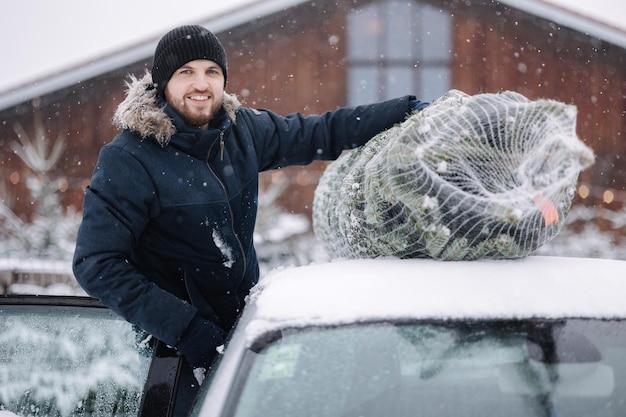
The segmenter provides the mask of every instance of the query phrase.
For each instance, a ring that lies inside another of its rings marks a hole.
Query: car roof
[[[626,281],[623,276],[626,266],[626,261],[614,260],[532,256],[515,260],[440,261],[425,259],[378,259],[344,260],[272,271],[252,291],[249,302],[254,305],[252,321],[246,326],[249,338],[279,328],[318,325],[333,325],[363,321],[415,319],[505,319],[528,318],[626,318]]]

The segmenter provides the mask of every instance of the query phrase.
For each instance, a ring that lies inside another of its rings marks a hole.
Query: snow
[[[71,262],[67,261],[32,259],[0,258],[0,270],[27,271],[36,270],[41,273],[50,274],[71,274]]]
[[[568,27],[597,39],[616,45],[622,48],[626,48],[626,3],[621,0],[600,0],[592,2],[581,0],[498,0],[502,3],[523,11],[532,15],[539,16],[548,21],[554,22],[563,27]],[[522,64],[519,68],[520,72],[526,72],[527,68]]]
[[[541,0],[545,3],[548,3],[560,8],[564,9],[574,14],[598,21],[622,30],[626,32],[626,3],[621,0],[596,0],[592,2],[585,0]]]
[[[579,14],[588,16],[595,19],[608,22],[617,27],[625,28],[626,26],[624,16],[626,13],[626,3],[620,0],[596,0],[592,2],[585,0],[543,0],[549,3],[574,11]]]
[[[40,407],[47,412],[58,411],[62,417],[72,415],[73,410],[81,407],[82,401],[88,397],[90,392],[98,393],[95,406],[100,406],[101,400],[112,404],[120,399],[114,398],[121,393],[116,390],[124,388],[128,408],[139,403],[139,393],[145,379],[148,357],[139,354],[135,345],[136,334],[131,325],[121,319],[111,320],[105,311],[93,317],[87,310],[71,315],[62,315],[53,313],[34,315],[16,306],[3,306],[0,337],[0,348],[5,353],[0,364],[0,404],[12,411],[21,413],[20,409],[31,406]]]
[[[276,327],[327,325],[373,320],[412,318],[463,319],[592,317],[599,318],[626,318],[626,305],[623,301],[623,295],[626,291],[626,281],[621,273],[626,267],[626,261],[578,258],[534,256],[516,260],[489,260],[448,262],[425,259],[377,259],[343,260],[300,267],[273,270],[253,291],[250,298],[256,302],[255,320],[247,327],[249,341]]]
[[[35,284],[14,283],[8,286],[7,293],[10,294],[30,294],[54,296],[87,296],[84,290],[76,285],[71,285],[63,283],[58,283],[44,286]]]
[[[220,234],[218,230],[214,229],[212,235],[214,243],[218,248],[225,259],[223,263],[224,267],[231,268],[234,263],[233,251],[226,243]]]
[[[280,216],[274,220],[276,221],[275,227],[269,230],[265,238],[269,241],[274,242],[280,242],[286,240],[295,235],[306,233],[310,227],[310,223],[307,217],[303,215],[293,214]]]
[[[7,293],[14,294],[62,295],[86,296],[86,294],[74,281],[70,260],[30,259],[26,258],[22,259],[14,258],[0,258],[0,284],[7,285]]]

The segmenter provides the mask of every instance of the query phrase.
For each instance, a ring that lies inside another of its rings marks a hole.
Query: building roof
[[[567,27],[626,49],[626,4],[619,0],[598,0],[591,2],[587,0],[498,0],[502,3],[525,12],[557,23],[562,26]]]
[[[170,29],[181,24],[200,24],[218,33],[261,17],[267,16],[301,3],[308,0],[230,0],[222,2],[208,2],[204,0],[191,0],[186,3],[186,13],[180,13],[167,18],[172,6],[164,0],[135,0],[129,4],[126,0],[112,0],[96,3],[110,8],[88,12],[95,6],[91,3],[80,3],[87,8],[80,10],[85,14],[110,13],[101,19],[107,21],[100,28],[92,16],[82,27],[76,11],[67,15],[69,22],[63,22],[63,13],[58,14],[58,20],[52,21],[50,28],[30,27],[25,33],[12,34],[12,29],[19,27],[21,22],[11,26],[10,22],[17,19],[18,7],[32,9],[35,5],[57,7],[61,10],[76,6],[75,0],[61,0],[51,3],[44,0],[27,0],[14,4],[12,12],[0,18],[0,34],[5,30],[4,39],[12,39],[8,58],[14,65],[5,65],[0,70],[0,111],[36,97],[41,96],[151,57],[161,36]],[[123,9],[133,19],[115,23]],[[90,34],[99,31],[107,32],[97,37]],[[138,17],[144,13],[151,18],[142,20]],[[84,44],[84,38],[89,38],[90,45]],[[119,27],[129,25],[124,33]],[[38,19],[39,24],[46,23],[46,19]],[[132,35],[119,37],[119,32]],[[54,59],[60,55],[64,59]],[[160,8],[158,2],[164,3]],[[45,10],[37,14],[45,14]],[[10,71],[8,75],[3,71]]]
[[[100,20],[87,17],[75,19],[78,12],[87,13],[90,9],[74,10],[76,3],[64,5],[62,1],[50,3],[43,0],[26,0],[12,4],[12,10],[0,20],[0,32],[5,31],[3,38],[10,40],[9,62],[5,61],[4,70],[0,69],[0,111],[36,97],[41,96],[142,60],[150,58],[161,35],[170,28],[179,24],[192,23],[202,24],[217,33],[222,32],[258,18],[273,14],[311,0],[231,0],[220,3],[201,1],[197,4],[210,4],[209,8],[186,7],[187,15],[171,16],[171,20],[156,20],[157,16],[166,16],[171,13],[164,2],[162,8],[154,1],[142,3],[131,2],[145,8],[146,19],[136,18],[141,13],[136,10],[131,22],[120,20],[121,9],[128,13],[128,2],[124,0],[113,0],[97,3],[111,7],[110,16],[104,14],[106,10],[90,10],[92,14],[100,14]],[[626,5],[620,0],[595,0],[591,6],[585,0],[500,0],[503,4],[549,20],[626,49]],[[50,21],[52,28],[32,27],[24,36],[19,32],[24,25],[24,18],[17,18],[21,14],[33,17],[32,10],[39,10],[39,15],[45,14],[44,4],[54,5],[60,9],[72,7],[73,11],[67,14],[69,22],[63,22],[64,13],[59,13],[57,19],[39,18],[37,26]],[[101,40],[88,45],[74,43],[89,37],[83,34],[102,33]],[[105,21],[104,29],[96,26],[99,21]],[[120,26],[129,24],[129,30],[121,31]],[[119,32],[134,36],[114,37]],[[45,59],[45,53],[52,54],[52,58]],[[88,25],[81,28],[79,23],[84,21]],[[36,69],[31,74],[24,69]],[[96,7],[91,3],[86,3],[92,9]],[[61,55],[64,59],[53,59]]]

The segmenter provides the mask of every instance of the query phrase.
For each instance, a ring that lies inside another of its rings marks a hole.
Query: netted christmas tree
[[[576,136],[576,107],[552,100],[530,100],[515,92],[469,95],[453,89],[421,111],[413,114],[403,123],[377,135],[364,146],[343,156],[328,167],[320,181],[314,198],[313,223],[315,232],[331,256],[353,258],[388,256],[404,258],[432,258],[446,260],[461,260],[485,258],[517,258],[526,256],[557,235],[571,206],[579,173],[594,162],[593,152]]]

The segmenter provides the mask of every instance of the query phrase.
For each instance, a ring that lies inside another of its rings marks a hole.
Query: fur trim
[[[158,103],[157,91],[153,86],[152,75],[147,70],[145,75],[140,79],[130,74],[130,81],[126,82],[126,97],[119,105],[113,117],[113,124],[120,129],[127,129],[138,133],[144,139],[151,137],[155,138],[157,142],[163,146],[167,145],[171,136],[177,131],[171,119]],[[235,95],[224,93],[224,99],[223,108],[234,125],[236,120],[236,111],[242,106]]]

